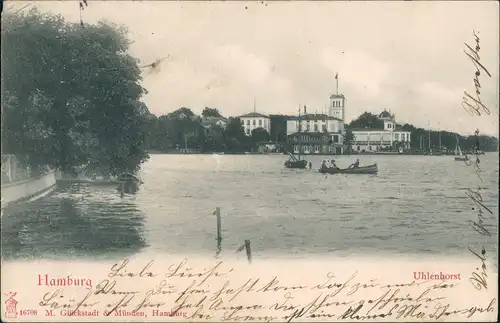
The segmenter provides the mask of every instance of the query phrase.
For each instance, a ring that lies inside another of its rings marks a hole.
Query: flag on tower
[[[335,79],[338,80],[338,73],[336,73]]]

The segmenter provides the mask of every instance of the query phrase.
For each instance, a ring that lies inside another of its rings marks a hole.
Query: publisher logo
[[[17,318],[17,304],[18,302],[13,298],[15,297],[17,293],[15,291],[14,293],[10,292],[8,294],[4,294],[7,296],[7,300],[5,302],[5,317],[8,318]]]

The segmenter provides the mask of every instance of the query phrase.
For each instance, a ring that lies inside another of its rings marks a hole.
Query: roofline
[[[300,121],[318,120],[329,120],[344,121],[335,117],[329,117],[331,116],[325,117],[320,117],[322,116],[314,117],[304,117],[300,116],[302,117],[292,117],[287,119],[287,121],[295,121],[302,120]]]
[[[248,113],[243,115],[238,116],[238,118],[262,118],[262,117],[266,118],[270,118],[269,116],[259,113],[255,113],[259,115],[257,116],[249,116],[249,115],[254,113],[255,112],[250,112],[252,113]]]
[[[348,130],[350,130],[354,133],[355,132],[392,132],[390,133],[399,132],[406,132],[411,133],[411,131],[407,130],[395,130],[393,131],[381,129],[349,129],[348,127]]]

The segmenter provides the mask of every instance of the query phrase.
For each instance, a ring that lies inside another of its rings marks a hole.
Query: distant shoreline
[[[444,157],[446,156],[451,157],[455,154],[446,154],[430,155],[423,153],[414,152],[408,153],[386,152],[373,153],[365,152],[364,153],[342,154],[339,155],[335,154],[327,154],[323,153],[313,154],[301,154],[301,156],[365,156],[417,156],[440,157]],[[148,151],[149,154],[175,155],[270,155],[268,156],[277,155],[282,155],[287,156],[287,153],[264,153],[252,152],[242,153],[220,152],[207,152],[203,153],[197,152],[189,152],[187,153],[177,152]],[[489,151],[484,153],[490,153]]]

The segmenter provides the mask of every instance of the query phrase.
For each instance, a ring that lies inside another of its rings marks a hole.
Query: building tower
[[[345,102],[345,98],[344,95],[333,94],[330,96],[329,111],[329,116],[337,118],[343,121],[344,121]]]
[[[345,98],[343,94],[339,94],[338,91],[338,72],[335,77],[336,83],[336,94],[331,94],[330,99],[328,112],[328,116],[337,118],[343,121],[344,123],[345,113]]]

